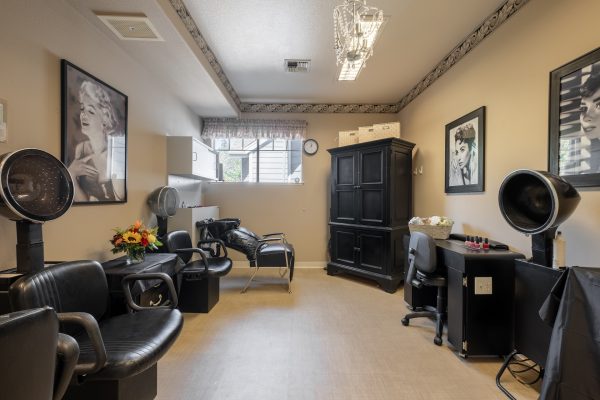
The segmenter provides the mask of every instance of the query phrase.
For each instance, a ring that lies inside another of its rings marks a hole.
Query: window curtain
[[[207,118],[203,120],[202,137],[211,139],[216,138],[248,138],[271,139],[284,139],[288,140],[305,138],[307,123],[305,120],[273,120],[251,119],[217,118]]]

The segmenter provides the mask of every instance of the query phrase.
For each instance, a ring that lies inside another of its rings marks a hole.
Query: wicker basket
[[[431,236],[435,239],[447,239],[449,236],[453,225],[446,226],[434,225],[422,225],[408,224],[410,232],[422,232],[427,234]]]

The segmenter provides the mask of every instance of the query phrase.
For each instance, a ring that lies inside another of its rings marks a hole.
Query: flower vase
[[[126,253],[127,255],[127,264],[136,264],[141,263],[144,261],[145,257],[145,252],[142,248],[142,250],[136,249],[128,249]]]

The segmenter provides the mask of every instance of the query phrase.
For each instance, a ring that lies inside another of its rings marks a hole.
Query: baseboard
[[[300,268],[304,269],[305,268],[312,268],[325,269],[328,261],[308,261],[300,262],[296,261],[294,267],[295,269]],[[244,268],[248,269],[249,265],[248,261],[233,261],[233,268]]]

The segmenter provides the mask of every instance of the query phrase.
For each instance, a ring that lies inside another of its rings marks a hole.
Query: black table
[[[447,271],[448,283],[447,324],[448,341],[462,357],[488,355],[496,356],[509,354],[512,349],[513,324],[514,268],[515,260],[525,258],[522,254],[506,250],[472,250],[467,248],[462,241],[450,240],[436,240],[436,250],[438,269]],[[413,288],[409,282],[405,282],[405,300],[413,310],[428,305],[435,306],[436,292],[435,288],[425,287],[418,289]],[[408,250],[408,237],[404,243]]]
[[[118,315],[126,312],[125,299],[121,284],[123,277],[132,274],[155,273],[160,272],[165,273],[171,277],[176,285],[176,277],[178,273],[185,265],[176,254],[162,253],[147,253],[143,262],[136,264],[128,264],[126,256],[102,263],[106,276],[111,299],[110,310],[111,315]],[[163,304],[168,298],[166,288],[160,280],[140,280],[131,285],[131,291],[133,298],[137,300],[141,306],[158,305]]]

